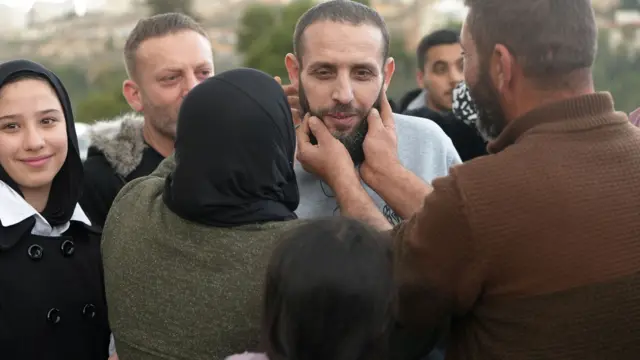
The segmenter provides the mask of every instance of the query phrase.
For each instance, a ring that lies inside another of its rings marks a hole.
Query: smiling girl
[[[109,333],[100,248],[100,233],[92,228],[90,222],[77,204],[83,179],[83,171],[69,98],[60,80],[52,73],[40,65],[29,61],[19,60],[0,64],[0,359],[108,359]]]

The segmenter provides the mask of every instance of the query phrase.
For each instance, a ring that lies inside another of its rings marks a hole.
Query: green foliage
[[[371,1],[369,0],[352,0],[352,1],[360,3],[365,5],[371,7]]]
[[[95,89],[86,96],[76,101],[75,114],[76,121],[91,123],[97,120],[108,119],[132,110],[122,95],[122,84],[127,75],[122,68],[112,68],[101,72],[91,81],[89,85],[91,89]]]
[[[628,10],[635,10],[640,11],[640,0],[621,0],[619,5],[619,9]]]
[[[109,119],[126,112],[132,111],[122,94],[121,86],[111,86],[110,88],[91,93],[82,101],[77,105],[75,117],[77,122],[84,122],[91,123],[98,120]]]
[[[193,0],[146,0],[145,2],[150,11],[153,15],[167,13],[172,12],[176,12],[183,13],[188,15],[193,16]]]
[[[640,85],[640,72],[636,71],[640,68],[640,53],[633,53],[623,44],[617,48],[611,49],[608,40],[609,35],[607,31],[601,31],[599,39],[598,55],[593,70],[594,82],[598,91],[607,91],[611,93],[615,101],[617,109],[628,113],[640,106],[640,99],[637,94],[638,83]]]
[[[278,9],[257,3],[247,7],[240,20],[237,31],[237,50],[242,53],[246,53],[250,48],[254,41],[264,34],[265,29],[269,29],[271,25],[276,23],[277,13]]]
[[[411,53],[407,52],[405,41],[401,36],[391,33],[390,52],[390,56],[394,58],[395,62],[395,71],[387,93],[390,98],[398,99],[404,95],[407,91],[416,87],[415,72],[416,63],[415,62],[415,56]]]
[[[267,7],[263,5],[256,5],[248,8],[242,17],[238,30],[238,52],[244,55],[244,66],[260,69],[274,76],[286,77],[286,69],[284,65],[284,56],[293,51],[293,34],[298,18],[315,4],[310,0],[297,0],[284,7]]]

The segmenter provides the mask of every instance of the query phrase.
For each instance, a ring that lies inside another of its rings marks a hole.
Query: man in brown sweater
[[[640,355],[640,186],[640,129],[635,128],[623,113],[615,111],[609,93],[595,93],[590,70],[595,57],[597,32],[590,0],[466,0],[469,10],[462,32],[466,79],[479,114],[479,129],[493,139],[488,147],[491,154],[451,168],[450,175],[427,185],[405,173],[396,172],[394,123],[386,100],[381,113],[371,112],[364,149],[369,172],[373,171],[377,177],[406,176],[403,191],[430,192],[412,218],[395,229],[400,319],[407,325],[431,330],[448,317],[453,318],[447,359],[637,359]],[[359,187],[358,174],[351,169],[345,150],[330,137],[320,121],[311,117],[299,128],[298,159],[334,186],[343,214],[361,219],[386,230],[390,226]],[[319,143],[313,146],[304,136],[306,131],[313,132]]]

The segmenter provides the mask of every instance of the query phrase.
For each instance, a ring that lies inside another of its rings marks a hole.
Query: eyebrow
[[[58,114],[62,113],[59,110],[55,109],[47,109],[39,111],[35,113],[40,116],[52,114]],[[7,114],[9,115],[0,116],[0,121],[3,120],[13,120],[24,117],[20,114]]]
[[[339,66],[334,63],[326,62],[322,61],[324,62],[318,62],[310,64],[309,69],[316,70],[314,69],[325,68],[335,69]],[[352,68],[377,68],[377,66],[379,65],[366,62],[362,62],[358,63],[350,64]]]

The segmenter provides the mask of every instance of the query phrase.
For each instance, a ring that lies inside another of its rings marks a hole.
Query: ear
[[[138,85],[132,80],[128,79],[123,82],[123,95],[130,106],[134,111],[138,112],[142,112],[144,109],[143,103],[142,103],[140,91]]]
[[[416,82],[419,88],[424,88],[424,71],[419,69],[416,73]]]
[[[296,88],[299,86],[298,82],[301,69],[300,70],[300,65],[296,56],[292,53],[288,53],[285,57],[285,64],[287,71],[290,83]]]
[[[393,58],[389,57],[386,61],[384,65],[385,76],[384,80],[384,84],[383,85],[386,92],[393,76],[395,69],[395,62]]]
[[[494,50],[491,63],[492,63],[491,74],[498,91],[502,93],[510,89],[514,75],[515,58],[506,46],[500,44],[496,44]]]

